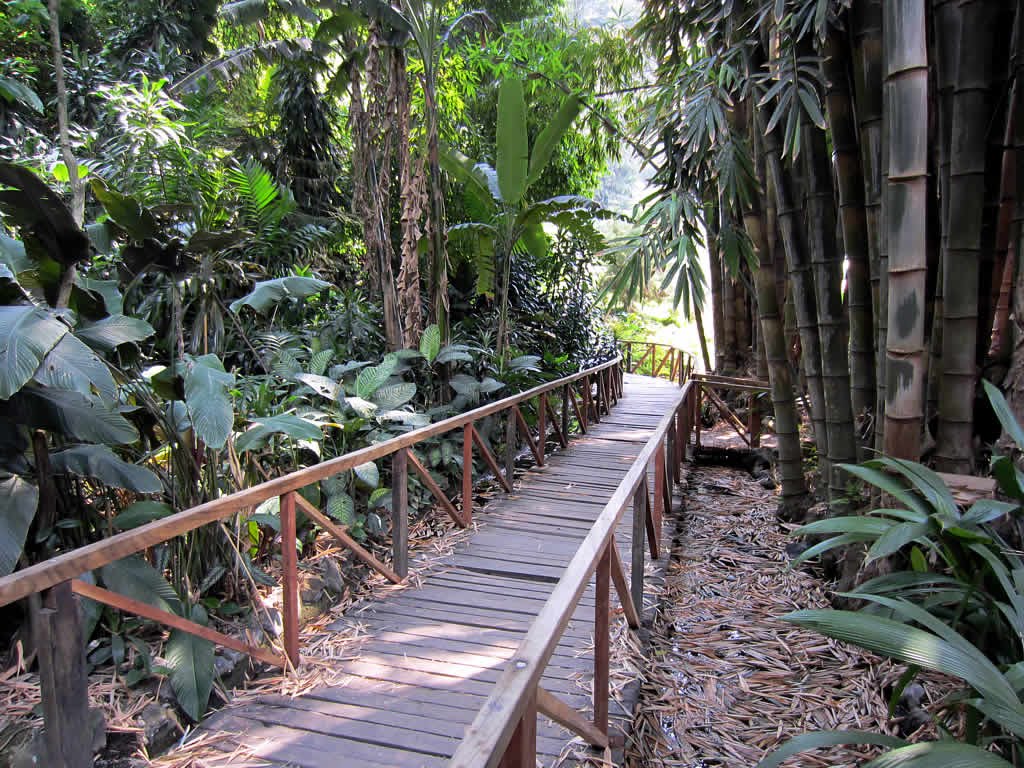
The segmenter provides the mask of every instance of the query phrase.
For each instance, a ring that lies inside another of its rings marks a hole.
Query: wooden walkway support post
[[[462,516],[464,525],[468,527],[472,521],[473,496],[473,422],[468,422],[463,429],[463,465],[462,488]]]
[[[499,768],[536,768],[537,752],[537,694],[534,690],[499,764]]]
[[[542,393],[539,397],[538,410],[538,445],[539,451],[542,457],[545,455],[547,426],[547,397],[546,393]]]
[[[48,758],[47,765],[53,768],[88,768],[93,765],[92,742],[92,729],[90,725],[85,650],[78,608],[70,582],[63,582],[31,598],[32,628],[39,666],[40,687],[45,725],[45,744]]]
[[[282,616],[283,620],[285,652],[292,665],[296,667],[300,664],[299,645],[299,604],[297,562],[296,521],[296,506],[293,490],[280,496],[280,511],[282,566]]]
[[[630,589],[634,604],[638,612],[643,613],[644,567],[644,545],[646,529],[646,507],[647,493],[646,477],[634,494],[632,507],[633,513],[633,521],[631,539],[631,582]]]
[[[515,458],[518,446],[517,426],[516,419],[513,412],[510,409],[507,413],[505,443],[506,441],[505,460],[505,473],[509,483],[514,483]]]
[[[405,579],[408,574],[408,532],[409,528],[408,517],[408,449],[402,448],[393,455],[392,462],[392,557],[393,569],[400,578]]]
[[[614,546],[614,539],[610,539],[597,564],[596,575],[594,628],[594,644],[593,701],[594,725],[603,735],[608,733],[610,641],[609,615],[610,611],[610,585],[611,563],[609,548]]]

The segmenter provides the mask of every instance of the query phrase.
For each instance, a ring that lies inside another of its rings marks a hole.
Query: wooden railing
[[[408,472],[410,466],[456,524],[465,528],[472,520],[473,457],[474,445],[495,478],[509,492],[512,488],[514,462],[521,434],[539,466],[545,463],[545,443],[551,431],[563,446],[567,444],[574,415],[579,431],[586,432],[591,421],[598,421],[622,395],[621,357],[600,365],[356,451],[228,495],[72,551],[0,578],[0,607],[28,596],[39,659],[39,670],[50,765],[59,768],[92,765],[84,646],[74,593],[212,641],[277,666],[299,665],[299,616],[296,544],[296,512],[303,512],[347,547],[357,558],[393,582],[404,580],[408,569]],[[80,579],[87,573],[201,527],[251,509],[273,497],[279,497],[283,592],[282,603],[284,654],[261,648]],[[391,566],[382,562],[356,542],[345,530],[296,492],[303,487],[387,456],[392,456]],[[463,430],[463,468],[461,510],[445,494],[412,449],[421,442],[459,429]],[[484,418],[501,414],[506,416],[506,454],[503,468],[474,425]],[[537,438],[532,434],[522,408],[535,399]],[[561,397],[560,412],[556,412],[551,399]]]
[[[700,415],[705,398],[717,409],[719,413],[735,430],[750,448],[760,447],[761,427],[761,417],[758,396],[770,390],[770,383],[747,378],[721,376],[712,374],[694,374],[693,379],[697,387],[697,413]],[[716,393],[716,389],[736,390],[750,392],[748,419],[746,424],[735,414],[723,398]],[[695,423],[695,444],[698,450],[701,444],[700,418]]]
[[[609,747],[610,584],[614,584],[627,624],[634,629],[639,626],[643,595],[645,537],[653,559],[659,557],[659,537],[663,513],[670,507],[672,481],[678,482],[681,462],[685,459],[691,430],[698,419],[698,384],[686,381],[576,552],[496,684],[493,692],[476,716],[449,764],[450,768],[536,768],[537,718],[539,712],[583,738],[587,743],[600,748]],[[539,685],[546,667],[593,574],[597,573],[594,637],[593,720],[588,719]],[[632,505],[631,587],[627,588],[624,570],[615,542],[615,533],[628,505]],[[653,505],[648,486],[649,466],[654,461]]]
[[[673,345],[645,341],[616,339],[625,371],[629,373],[638,373],[677,382],[681,384],[689,379],[694,367],[692,355]]]

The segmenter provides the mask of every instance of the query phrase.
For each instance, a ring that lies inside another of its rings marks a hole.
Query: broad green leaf
[[[903,740],[880,733],[850,730],[852,731],[823,731],[798,735],[788,741],[758,763],[756,768],[776,768],[791,756],[814,749],[849,744],[871,744],[889,747],[899,747],[907,744]]]
[[[343,397],[344,393],[341,383],[325,376],[308,373],[297,373],[292,377],[297,381],[301,382],[315,391],[319,395],[332,401],[340,401]]]
[[[327,514],[344,525],[351,526],[355,521],[355,511],[354,502],[351,496],[345,492],[339,492],[332,495],[328,496],[325,509]]]
[[[993,409],[1003,428],[1014,441],[1020,450],[1024,450],[1024,429],[1017,421],[1003,394],[995,385],[983,378],[982,383]]]
[[[68,327],[42,309],[29,305],[0,306],[0,400],[7,400],[31,379],[47,354],[68,332]]]
[[[377,418],[382,421],[386,421],[400,423],[408,427],[418,428],[430,424],[431,420],[430,416],[426,414],[394,410],[377,414]]]
[[[86,396],[97,395],[108,405],[113,405],[117,402],[118,396],[116,385],[110,370],[104,361],[99,358],[96,353],[73,334],[68,333],[48,353],[34,375],[35,381],[47,387],[76,391]]]
[[[211,353],[198,357],[186,355],[184,377],[185,399],[192,424],[197,437],[210,447],[217,449],[224,447],[233,425],[234,413],[229,389],[236,383],[234,375],[226,372],[219,358]]]
[[[235,448],[239,454],[251,450],[256,450],[262,448],[273,434],[282,434],[297,440],[305,440],[318,441],[323,438],[323,433],[321,428],[318,424],[292,414],[286,413],[274,416],[257,418],[252,420],[252,426],[236,439]]]
[[[389,411],[394,410],[407,403],[415,397],[417,390],[416,384],[408,382],[402,382],[395,384],[387,384],[377,389],[373,395],[372,400],[377,407],[379,411]]]
[[[433,363],[440,350],[441,344],[441,335],[439,327],[435,324],[431,324],[423,332],[420,339],[419,350],[428,363]]]
[[[0,77],[0,97],[9,103],[18,103],[39,114],[43,113],[44,108],[41,100],[35,91],[23,83],[8,77]]]
[[[380,481],[379,471],[375,463],[371,461],[354,467],[353,471],[358,482],[365,487],[370,489],[374,489],[378,488]]]
[[[460,373],[452,377],[449,381],[450,386],[459,394],[469,396],[477,395],[480,391],[480,382],[476,379],[469,375]]]
[[[112,524],[120,530],[129,530],[154,521],[174,514],[173,508],[167,503],[147,500],[133,503],[127,507],[112,519]]]
[[[90,184],[94,194],[114,222],[126,232],[132,240],[139,242],[159,236],[160,232],[159,226],[151,211],[143,206],[135,199],[108,188],[102,179],[96,177],[91,180]]]
[[[386,355],[381,364],[365,368],[359,372],[355,384],[355,393],[359,398],[368,399],[392,376],[397,365],[397,358],[393,355]]]
[[[506,77],[499,86],[497,111],[496,148],[496,167],[499,188],[503,199],[508,205],[516,205],[521,201],[525,192],[528,169],[528,145],[526,107],[522,80],[512,77]]]
[[[345,398],[345,404],[355,412],[359,416],[363,418],[370,418],[374,416],[378,409],[376,404],[360,397],[353,396]]]
[[[580,111],[582,104],[577,95],[571,94],[564,98],[558,111],[537,137],[532,150],[529,161],[529,171],[526,184],[528,188],[540,177],[562,138],[569,129]]]
[[[894,554],[908,544],[919,538],[926,536],[935,529],[930,522],[914,523],[902,523],[891,526],[869,549],[867,557],[867,562]]]
[[[843,533],[820,542],[811,547],[792,560],[789,566],[791,568],[795,568],[804,562],[825,552],[843,546],[850,544],[872,540],[876,538],[875,534],[859,533]]]
[[[124,461],[105,445],[79,445],[56,452],[50,456],[51,464],[55,472],[93,478],[107,486],[122,488],[139,493],[157,493],[163,490],[162,483],[155,473],[145,467]]]
[[[103,584],[110,590],[160,609],[181,615],[182,605],[180,598],[171,586],[157,570],[139,555],[132,555],[104,566],[99,570]]]
[[[334,355],[333,349],[324,349],[312,356],[309,363],[310,372],[315,375],[324,375]]]
[[[916,495],[909,491],[895,478],[888,474],[878,470],[872,462],[866,462],[861,465],[839,464],[840,468],[868,483],[877,487],[900,501],[906,506],[926,518],[930,512]]]
[[[128,444],[136,441],[139,436],[135,427],[116,411],[98,399],[88,397],[78,392],[39,386],[33,384],[23,388],[11,401],[10,418],[16,422],[31,427],[56,431],[82,442],[114,444]]]
[[[473,201],[488,215],[493,214],[496,208],[494,191],[489,184],[487,176],[482,173],[478,164],[457,150],[451,147],[442,146],[439,156],[441,167],[456,180],[464,184]]]
[[[6,576],[14,571],[21,556],[27,534],[36,513],[39,493],[37,487],[17,475],[0,479],[0,576]]]
[[[194,721],[199,721],[205,713],[213,686],[215,654],[212,642],[178,630],[172,630],[164,651],[164,656],[170,671],[169,679],[177,701],[187,715]],[[199,603],[191,607],[189,618],[196,623],[204,626],[208,623],[205,610]]]
[[[18,240],[12,238],[0,232],[0,263],[6,264],[14,275],[27,271],[32,268],[32,263],[27,255],[24,243]]]
[[[473,360],[469,347],[461,344],[450,344],[441,348],[435,360],[439,364],[445,364],[458,361],[465,361],[469,362]]]
[[[261,282],[257,282],[252,292],[230,304],[230,309],[237,314],[243,306],[249,306],[259,314],[265,314],[282,302],[288,299],[301,300],[332,287],[332,284],[315,278],[302,276],[289,276]]]
[[[1012,768],[1012,764],[993,753],[974,745],[951,741],[938,741],[910,745],[898,748],[864,764],[863,768]]]
[[[1001,491],[1012,498],[1024,500],[1024,474],[1016,466],[1011,458],[1007,456],[993,456],[991,463],[991,473],[996,480]]]
[[[95,323],[77,329],[75,335],[80,339],[91,346],[105,351],[112,351],[122,344],[129,343],[136,343],[154,335],[155,331],[147,322],[141,319],[124,315],[112,315]]]
[[[847,611],[815,609],[794,612],[783,617],[785,621],[812,629],[835,639],[845,641],[887,657],[961,679],[973,687],[986,698],[1009,703],[1017,702],[1017,696],[1003,675],[979,650],[971,652],[951,644],[931,633],[890,619]]]
[[[963,523],[983,524],[991,522],[1004,516],[1019,508],[1018,504],[1003,502],[993,499],[978,499],[963,516]]]
[[[795,530],[791,535],[798,536],[849,533],[856,533],[874,536],[882,536],[895,524],[888,520],[863,516],[847,516],[822,519],[803,526]]]

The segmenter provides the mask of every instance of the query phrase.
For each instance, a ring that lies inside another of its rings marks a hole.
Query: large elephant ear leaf
[[[303,276],[289,276],[256,283],[253,291],[241,298],[231,303],[230,308],[233,312],[239,312],[243,306],[249,306],[259,314],[263,314],[274,308],[282,302],[288,299],[304,299],[315,294],[332,287],[332,284],[315,278]]]
[[[426,328],[421,336],[419,346],[419,350],[428,363],[432,363],[440,350],[441,344],[441,334],[438,324],[432,324]]]
[[[132,240],[139,242],[157,237],[160,233],[159,225],[152,212],[135,199],[111,189],[99,178],[93,178],[90,183],[94,194],[112,220],[127,233]]]
[[[25,540],[36,511],[38,503],[38,488],[19,476],[12,476],[0,480],[0,576],[5,576],[13,572],[23,551]]]
[[[572,94],[566,96],[554,118],[543,129],[534,144],[529,161],[529,173],[526,183],[528,187],[538,180],[562,138],[569,129],[580,111],[582,105],[578,96]]]
[[[134,426],[110,406],[95,398],[91,398],[78,392],[33,385],[25,386],[11,401],[10,416],[15,422],[31,427],[56,431],[82,442],[113,444],[128,444],[137,440],[139,436]]]
[[[112,351],[122,344],[139,342],[153,335],[156,331],[143,319],[128,316],[123,315],[112,315],[90,325],[80,328],[76,332],[77,337],[93,347],[107,352]]]
[[[365,368],[358,374],[355,384],[356,395],[360,398],[367,399],[390,378],[397,366],[398,360],[394,354],[387,354],[380,365]]]
[[[160,479],[148,468],[124,461],[105,445],[79,445],[56,452],[51,457],[51,464],[55,472],[93,478],[107,486],[127,489],[139,493],[159,493],[163,488]]]
[[[394,410],[407,403],[415,397],[417,390],[416,385],[410,382],[402,382],[395,384],[387,384],[377,389],[373,396],[373,402],[381,412]]]
[[[42,309],[29,305],[0,306],[0,400],[7,400],[30,380],[47,354],[68,332],[68,327]]]
[[[213,684],[214,674],[214,647],[211,642],[180,630],[172,630],[164,651],[164,657],[170,670],[169,679],[176,698],[185,713],[194,721],[200,720],[206,710]],[[206,613],[201,604],[191,606],[189,618],[195,623],[205,626],[208,621]]]
[[[88,238],[75,221],[70,210],[57,192],[45,183],[29,168],[8,162],[0,162],[0,208],[10,223],[19,228],[26,246],[34,258],[39,259],[44,255],[65,265],[74,264],[90,258],[90,244]]]
[[[138,555],[133,555],[110,563],[100,569],[100,576],[105,587],[117,593],[165,611],[181,615],[182,611],[181,599],[159,571]]]
[[[516,205],[522,199],[526,189],[529,158],[525,99],[522,80],[515,78],[506,78],[500,85],[498,95],[496,143],[496,168],[499,188],[503,199],[510,205]]]
[[[94,393],[109,406],[117,402],[117,388],[110,370],[91,348],[78,339],[74,334],[69,333],[63,336],[45,357],[34,375],[35,381],[45,386],[74,391],[88,396]]]
[[[230,391],[236,381],[234,375],[225,371],[224,366],[216,355],[209,354],[198,357],[186,356],[184,382],[186,405],[195,433],[207,446],[218,449],[224,446],[233,426],[234,416]]]

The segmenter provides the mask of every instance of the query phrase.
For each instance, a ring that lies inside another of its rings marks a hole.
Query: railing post
[[[472,436],[474,427],[471,421],[463,427],[463,466],[462,489],[462,516],[467,527],[471,524],[473,503],[472,495],[473,491],[473,441]]]
[[[591,408],[592,396],[590,382],[590,375],[588,374],[581,379],[582,385],[584,406],[583,410],[587,429],[591,422]]]
[[[596,573],[594,636],[595,649],[594,656],[593,705],[595,727],[603,734],[608,734],[610,641],[609,615],[610,611],[610,582],[611,554],[609,550],[614,544],[613,538],[607,545],[597,564]]]
[[[644,554],[645,548],[646,522],[646,505],[647,493],[645,475],[633,498],[633,518],[631,548],[631,595],[638,612],[642,615],[643,611]]]
[[[292,665],[296,667],[300,664],[299,645],[299,605],[297,563],[296,518],[294,492],[288,492],[280,497],[280,515],[283,583],[282,605],[285,652]]]
[[[529,698],[522,716],[499,764],[499,768],[536,768],[537,726],[537,696],[535,688]]]
[[[760,425],[759,400],[755,392],[751,392],[748,420],[748,432],[750,440],[750,448],[758,448],[760,445]]]
[[[632,363],[632,342],[626,342],[626,370],[632,373],[631,367]]]
[[[57,768],[87,768],[93,765],[92,732],[90,725],[85,650],[77,604],[70,582],[63,582],[44,592],[41,600],[39,595],[31,595],[32,628],[39,666],[40,687],[45,725],[45,743],[48,756],[47,765]]]
[[[538,447],[541,457],[545,456],[547,424],[547,397],[546,393],[539,394],[538,421]]]
[[[392,559],[394,572],[403,579],[408,576],[408,449],[402,448],[393,455],[392,462]]]
[[[696,395],[694,399],[693,414],[693,426],[695,438],[695,452],[700,450],[701,442],[701,416],[703,396],[703,387],[698,381],[696,389]]]
[[[569,402],[569,384],[565,384],[562,388],[561,428],[562,434],[566,441],[569,442],[569,411],[570,407]]]
[[[514,479],[515,457],[517,450],[517,444],[518,440],[516,419],[512,408],[507,410],[506,436],[505,468],[507,481],[512,484]]]

